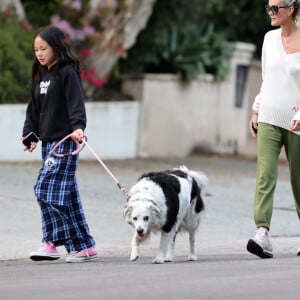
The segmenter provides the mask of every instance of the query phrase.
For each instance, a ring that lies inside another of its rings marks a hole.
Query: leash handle
[[[51,154],[57,157],[63,157],[76,155],[80,152],[82,151],[86,144],[85,143],[81,143],[81,145],[77,140],[73,139],[72,136],[72,134],[69,134],[58,142],[53,148],[50,153]],[[76,144],[77,148],[73,152],[61,153],[57,153],[56,150],[61,144],[69,138],[72,138],[72,139]],[[84,142],[88,141],[87,140],[87,138],[85,135],[82,140]]]

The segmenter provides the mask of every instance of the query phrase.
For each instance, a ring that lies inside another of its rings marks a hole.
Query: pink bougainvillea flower
[[[93,82],[93,84],[97,87],[101,87],[105,82],[106,81],[102,78],[98,78],[100,79],[95,79]]]
[[[115,8],[117,5],[117,1],[115,0],[101,0],[103,1],[99,1],[99,7],[106,8]]]
[[[97,77],[96,73],[96,69],[95,67],[89,68],[91,69],[81,71],[81,75],[80,73],[82,79],[89,81],[92,85],[96,87],[100,87],[105,83],[105,79],[100,77]]]
[[[63,31],[68,35],[70,39],[75,39],[76,35],[76,33],[74,29],[72,27],[68,21],[63,20],[62,21],[58,15],[53,15],[51,18],[51,24],[59,28]]]
[[[12,11],[8,10],[7,9],[4,13],[4,16],[7,17],[12,17],[13,15]]]
[[[90,52],[90,50],[86,48],[82,48],[84,49],[81,49],[81,54],[84,58],[85,57],[89,56]]]
[[[86,71],[84,70],[83,69],[80,73],[80,77],[83,79],[85,79],[86,75]]]
[[[74,0],[73,2],[72,0],[71,7],[78,11],[80,11],[82,7],[82,4],[80,0]]]
[[[96,31],[96,29],[92,26],[85,26],[84,25],[83,30],[85,34],[85,35],[89,35],[95,33]]]
[[[26,30],[30,30],[31,29],[31,25],[26,21],[21,21],[20,23],[22,27]]]
[[[87,36],[92,34],[96,31],[94,27],[90,26],[85,26],[81,29],[76,31],[77,36],[75,37],[79,40],[84,40]]]

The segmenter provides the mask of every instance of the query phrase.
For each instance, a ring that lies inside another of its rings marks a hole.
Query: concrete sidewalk
[[[198,255],[205,254],[213,255],[224,254],[246,254],[245,246],[248,239],[255,231],[252,212],[252,208],[255,185],[256,162],[228,157],[217,157],[193,156],[185,159],[155,160],[146,159],[138,160],[106,161],[107,166],[123,185],[129,189],[135,182],[141,173],[157,170],[163,170],[185,164],[191,169],[201,170],[207,174],[209,179],[209,184],[204,196],[206,207],[197,237]],[[41,231],[40,212],[33,193],[33,187],[40,167],[40,163],[0,163],[0,234],[1,238],[0,253],[0,260],[20,259],[28,257],[28,253],[38,247],[41,241]],[[122,214],[125,202],[123,194],[99,163],[95,161],[80,161],[79,169],[77,173],[81,196],[92,235],[95,237],[100,256],[122,256],[129,257],[132,228],[124,222]],[[282,163],[279,167],[279,178],[275,198],[271,232],[273,238],[274,254],[284,252],[293,255],[300,244],[300,224],[298,220],[290,187],[288,167]],[[141,247],[141,256],[154,256],[158,245],[158,236],[153,236],[147,244]],[[185,255],[188,251],[188,238],[183,235],[178,238],[175,250],[175,255]],[[60,252],[65,253],[64,249],[60,247]]]

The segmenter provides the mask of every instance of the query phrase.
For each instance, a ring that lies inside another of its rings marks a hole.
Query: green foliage
[[[200,0],[194,0],[194,2],[198,2],[199,14],[197,18],[198,21],[205,20],[210,20],[214,23],[216,32],[223,32],[228,41],[239,41],[252,43],[256,45],[256,50],[255,57],[260,58],[263,39],[264,35],[268,30],[272,29],[269,16],[266,14],[264,6],[268,1],[254,0],[241,0],[237,1],[215,0],[204,1]]]
[[[205,24],[203,23],[199,25],[195,24],[189,24],[185,27],[176,27],[172,24],[170,28],[166,28],[161,32],[152,32],[153,40],[146,39],[145,37],[141,36],[136,46],[129,53],[129,59],[121,64],[124,72],[131,73],[167,73],[176,74],[182,79],[188,81],[196,78],[199,74],[210,73],[214,74],[217,79],[223,79],[227,73],[228,65],[228,56],[230,49],[222,34],[215,33],[212,24]]]
[[[22,4],[26,13],[26,16],[32,26],[37,28],[49,25],[51,16],[56,12],[58,7],[61,2],[61,0],[46,0],[42,1],[30,0],[21,0]]]
[[[200,20],[201,10],[199,7],[199,0],[192,0],[188,1],[178,0],[161,0],[157,1],[152,15],[145,30],[140,34],[134,47],[128,51],[128,59],[120,62],[121,73],[170,73],[179,75],[181,79],[188,81],[203,73],[211,73],[218,79],[223,79],[226,75],[228,68],[228,57],[230,49],[223,33],[215,31],[215,25],[207,19]]]
[[[32,61],[33,56],[32,51],[32,44],[31,44],[33,35],[30,30],[23,28],[29,25],[24,23],[23,26],[18,22],[14,16],[9,13],[4,13],[0,12],[0,66],[1,70],[0,83],[0,103],[10,103],[23,102],[28,99],[29,91],[28,82],[30,78]]]
[[[206,72],[213,74],[218,79],[223,79],[226,75],[228,68],[228,56],[230,49],[225,41],[232,42],[239,41],[252,43],[256,45],[255,57],[259,59],[264,35],[271,28],[269,19],[264,9],[264,3],[260,0],[241,0],[237,2],[224,0],[211,0],[207,1],[199,0],[157,0],[151,17],[146,28],[139,36],[135,45],[128,53],[128,59],[120,62],[121,73],[144,73],[148,72],[159,73],[174,73],[187,80],[194,78],[199,74]]]

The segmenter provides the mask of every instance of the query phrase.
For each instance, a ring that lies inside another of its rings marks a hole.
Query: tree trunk
[[[25,18],[25,12],[23,8],[23,6],[20,0],[1,0],[0,3],[0,11],[6,11],[6,10],[11,8],[12,6],[15,10],[15,12],[19,20],[24,20]]]
[[[151,14],[156,0],[127,0],[125,9],[117,13],[112,16],[109,23],[104,32],[104,37],[103,42],[99,45],[95,45],[91,50],[91,56],[89,63],[97,68],[97,75],[100,77],[104,76],[108,74],[119,57],[126,57],[127,53],[126,50],[133,46],[140,31],[144,29]],[[92,4],[98,2],[92,0]]]

